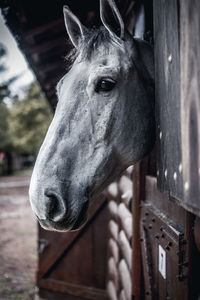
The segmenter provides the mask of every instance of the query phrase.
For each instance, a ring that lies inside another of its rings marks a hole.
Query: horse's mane
[[[78,49],[74,47],[71,46],[72,49],[69,51],[65,58],[67,71],[69,71],[77,57],[81,54],[81,58],[84,59],[90,59],[93,52],[99,48],[102,44],[106,47],[107,46],[108,48],[108,43],[112,40],[110,35],[108,31],[105,27],[101,26],[100,28],[95,28],[89,29],[84,37],[84,40],[79,43],[79,45]]]

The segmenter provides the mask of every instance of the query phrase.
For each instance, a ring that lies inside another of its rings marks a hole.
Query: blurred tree
[[[0,84],[0,103],[2,103],[4,99],[5,98],[10,96],[10,86],[15,80],[19,78],[19,75],[15,76],[13,76],[13,77],[5,81],[2,81]],[[1,43],[0,44],[0,73],[6,72],[7,68],[5,64],[5,60],[7,53],[6,47]]]
[[[0,73],[5,72],[7,68],[6,68],[4,60],[5,56],[6,58],[7,52],[5,46],[1,43],[0,44]],[[0,103],[2,102],[4,98],[10,95],[9,84],[8,82],[1,82],[0,85]]]
[[[10,120],[10,134],[14,148],[18,153],[35,154],[37,153],[40,147],[52,118],[52,113],[50,108],[45,98],[41,92],[39,87],[37,83],[33,83],[29,88],[26,96],[23,100],[19,100],[12,106]]]
[[[4,152],[8,151],[11,146],[11,142],[9,130],[9,124],[10,112],[6,104],[2,103],[0,103],[0,152]]]

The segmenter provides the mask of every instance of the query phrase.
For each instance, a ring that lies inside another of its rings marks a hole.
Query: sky
[[[7,53],[6,57],[4,59],[5,65],[7,69],[5,72],[1,72],[0,75],[0,84],[4,81],[5,81],[16,75],[22,75],[12,84],[11,89],[12,94],[18,94],[19,96],[23,94],[24,87],[28,85],[32,82],[34,81],[34,75],[30,68],[29,68],[25,58],[22,53],[19,49],[15,40],[11,33],[5,24],[4,19],[0,10],[0,43],[1,43],[5,46]]]

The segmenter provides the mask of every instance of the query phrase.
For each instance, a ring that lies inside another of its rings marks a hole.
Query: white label
[[[166,279],[166,253],[164,249],[163,250],[162,246],[159,245],[159,258],[158,256],[159,262],[159,271],[164,279]]]

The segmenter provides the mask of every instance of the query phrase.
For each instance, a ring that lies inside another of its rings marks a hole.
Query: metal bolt
[[[152,222],[155,222],[155,218],[152,218]]]
[[[148,228],[151,229],[152,229],[152,224],[149,224]]]
[[[170,246],[169,248],[168,244],[165,248],[166,250],[170,250]]]
[[[174,178],[175,181],[177,178],[177,173],[175,171],[173,176]]]
[[[172,60],[172,54],[169,54],[168,58],[168,62],[170,62],[171,64]]]
[[[159,234],[156,234],[154,237],[157,239],[159,239],[160,235],[159,237]]]
[[[164,238],[165,238],[165,234],[162,234],[161,237]]]
[[[144,294],[149,295],[150,295],[150,293],[148,291]]]
[[[163,231],[163,227],[161,225],[160,230],[161,231]]]

